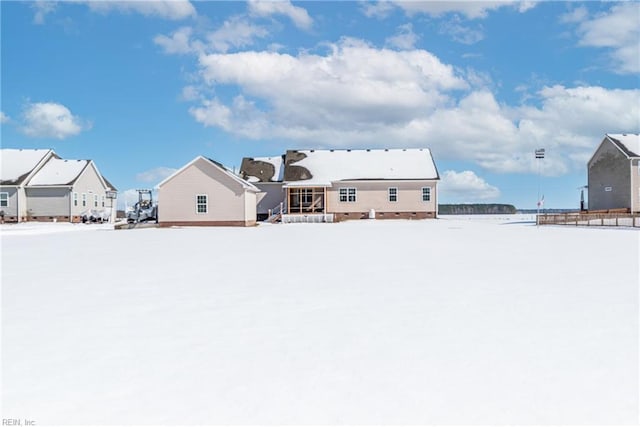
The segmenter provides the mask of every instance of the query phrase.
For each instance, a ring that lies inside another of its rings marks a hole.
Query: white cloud
[[[413,31],[412,23],[410,23],[403,25],[399,26],[397,34],[386,39],[386,43],[388,46],[395,47],[399,49],[406,50],[413,49],[415,45],[419,38]]]
[[[369,1],[365,0],[361,2],[362,10],[365,16],[369,17],[386,18],[396,7],[392,2],[384,0],[378,1]]]
[[[216,51],[222,52],[226,52],[231,48],[239,48],[248,46],[253,44],[255,38],[262,38],[268,36],[268,31],[262,27],[250,23],[247,19],[240,17],[233,17],[223,23],[222,27],[208,34],[207,38],[211,47]]]
[[[526,2],[506,0],[498,1],[400,1],[394,2],[397,6],[403,9],[408,15],[421,14],[427,14],[434,17],[438,17],[452,13],[460,14],[469,19],[479,19],[486,18],[491,11],[506,7],[515,8],[521,13],[525,12],[535,6],[537,2]]]
[[[273,15],[283,15],[289,17],[296,27],[306,30],[309,30],[313,25],[313,20],[304,8],[292,5],[289,0],[271,1],[249,0],[249,10],[252,15],[256,16],[267,17]]]
[[[256,38],[264,38],[270,33],[264,28],[253,24],[243,17],[235,16],[225,21],[219,29],[205,33],[206,42],[195,38],[193,28],[189,27],[182,27],[172,33],[168,36],[164,35],[158,35],[154,38],[154,42],[163,48],[164,52],[168,54],[187,54],[191,53],[202,54],[209,52],[226,52],[233,48],[241,48],[254,44]]]
[[[92,126],[78,117],[73,115],[68,108],[63,105],[50,102],[45,103],[32,103],[27,105],[23,113],[23,123],[22,130],[26,135],[34,137],[45,137],[62,139],[79,134],[83,130],[89,129]]]
[[[292,148],[311,147],[431,147],[438,159],[468,161],[493,172],[506,173],[516,172],[533,173],[537,170],[533,152],[537,147],[546,147],[548,155],[542,166],[542,174],[557,175],[584,168],[583,160],[607,132],[640,132],[639,90],[619,90],[585,86],[572,87],[550,86],[526,99],[527,104],[509,105],[498,102],[488,88],[492,85],[490,76],[470,70],[456,70],[427,51],[417,49],[401,51],[374,47],[360,40],[346,38],[329,45],[325,54],[301,52],[296,55],[264,51],[248,51],[197,55],[202,82],[185,90],[196,103],[189,110],[194,119],[206,126],[217,127],[235,135],[256,139],[285,139]],[[224,88],[232,89],[237,95],[226,97]],[[217,93],[213,98],[204,91]]]
[[[162,47],[166,54],[185,54],[197,51],[197,49],[192,45],[191,38],[193,31],[192,27],[182,27],[170,34],[170,36],[158,35],[154,38],[154,42],[158,45]]]
[[[579,23],[585,21],[588,16],[588,9],[584,6],[579,6],[564,14],[560,18],[560,23]]]
[[[8,116],[3,112],[0,111],[0,124],[8,123],[10,120],[9,116]]]
[[[443,34],[447,34],[455,41],[460,43],[469,45],[474,44],[480,41],[484,38],[484,33],[481,27],[472,28],[469,24],[463,24],[459,16],[455,15],[450,19],[445,21],[441,24],[440,31]]]
[[[153,169],[143,172],[137,174],[135,178],[137,181],[147,183],[153,183],[157,184],[161,182],[168,177],[177,171],[177,169],[168,167],[158,167]]]
[[[153,16],[173,20],[179,20],[198,15],[193,5],[189,0],[162,0],[142,1],[138,0],[128,1],[118,1],[114,0],[106,1],[94,1],[90,0],[85,2],[92,11],[106,13],[113,11],[117,11],[127,13],[139,13],[146,16]]]
[[[614,3],[610,10],[587,20],[583,11],[574,12],[574,16],[563,16],[564,22],[580,22],[576,31],[580,37],[579,46],[596,47],[610,49],[610,56],[612,60],[611,68],[615,73],[625,74],[640,73],[640,2],[626,2]]]
[[[443,173],[439,187],[440,197],[450,203],[471,203],[496,199],[500,196],[500,190],[496,187],[491,185],[472,171],[466,170],[467,171],[457,172],[452,170],[448,170]]]
[[[46,15],[53,12],[57,5],[56,1],[37,0],[31,4],[31,8],[35,10],[34,18],[33,19],[33,23],[39,25],[44,24]]]

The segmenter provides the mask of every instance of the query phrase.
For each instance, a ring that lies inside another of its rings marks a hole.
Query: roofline
[[[592,155],[587,162],[587,166],[591,164],[593,160],[597,153],[604,143],[608,141],[615,147],[629,160],[636,159],[640,158],[640,157],[630,156],[625,149],[621,147],[622,143],[609,135],[610,134],[605,134],[605,136],[601,142],[598,145]]]
[[[605,136],[617,147],[624,153],[627,158],[632,159],[636,159],[640,158],[640,155],[635,155],[635,153],[631,152],[621,141],[608,134]]]
[[[263,192],[248,181],[236,176],[225,168],[221,166],[218,162],[201,155],[199,155],[181,168],[162,181],[157,185],[157,189],[161,187],[171,180],[176,176],[180,174],[189,167],[199,160],[203,160],[216,168],[221,171],[226,175],[230,177],[244,188],[250,191],[258,193]]]
[[[60,157],[51,149],[47,149],[44,155],[32,170],[27,173],[25,177],[21,180],[17,181],[15,185],[17,187],[27,187],[28,183],[43,166],[53,157],[60,159]]]

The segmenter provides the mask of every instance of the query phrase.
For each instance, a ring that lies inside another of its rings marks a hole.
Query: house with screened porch
[[[435,218],[437,214],[437,185],[439,175],[430,150],[425,148],[412,149],[321,150],[288,150],[284,156],[249,158],[243,158],[240,176],[258,188],[266,194],[257,208],[258,219],[282,220],[282,222],[334,222],[352,219],[374,218],[379,219],[412,219]]]

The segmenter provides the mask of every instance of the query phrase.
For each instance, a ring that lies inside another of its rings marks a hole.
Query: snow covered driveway
[[[34,419],[39,424],[503,424],[621,424],[638,422],[638,272],[640,232],[634,230],[545,227],[487,219],[473,220],[448,218],[435,221],[363,221],[334,224],[299,224],[237,228],[148,229],[123,231],[71,228],[63,232],[21,233],[2,227],[2,418]]]

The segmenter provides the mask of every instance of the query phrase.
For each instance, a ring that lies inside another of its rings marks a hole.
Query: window
[[[79,193],[75,192],[73,194],[73,204],[74,206],[78,206],[78,194]]]
[[[388,189],[388,198],[389,202],[397,202],[398,196],[397,198],[398,190],[396,187],[391,187],[389,188]]]
[[[423,187],[422,190],[422,200],[426,202],[430,201],[431,197],[431,188],[429,187]]]
[[[105,207],[105,197],[103,194],[101,197],[101,206],[104,207]]]
[[[356,202],[357,197],[356,196],[356,188],[340,188],[339,191],[339,201],[342,202]]]
[[[0,192],[0,207],[8,207],[9,192]]]
[[[98,207],[98,203],[99,197],[97,194],[94,194],[94,207],[96,208]]]
[[[82,206],[85,207],[86,207],[87,203],[87,197],[86,193],[82,193]]]
[[[200,214],[204,214],[208,212],[208,196],[206,195],[196,195],[196,213]]]

